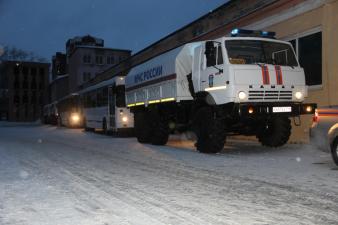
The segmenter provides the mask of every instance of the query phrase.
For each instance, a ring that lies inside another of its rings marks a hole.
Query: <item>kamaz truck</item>
[[[242,30],[236,29],[231,32],[231,36],[210,40],[190,43],[166,52],[132,68],[126,77],[126,104],[134,114],[135,127],[135,133],[139,142],[157,145],[166,145],[170,133],[191,130],[196,134],[197,140],[195,145],[198,151],[205,153],[216,153],[223,150],[227,135],[255,135],[263,145],[273,147],[283,146],[287,142],[291,133],[291,119],[293,116],[298,123],[301,115],[314,113],[316,104],[302,104],[307,95],[307,87],[305,81],[304,71],[299,64],[292,46],[289,42],[276,40],[273,32]]]

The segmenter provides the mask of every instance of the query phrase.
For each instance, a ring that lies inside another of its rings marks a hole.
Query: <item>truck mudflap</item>
[[[317,107],[317,104],[313,103],[292,103],[284,102],[282,103],[239,103],[238,106],[238,110],[240,115],[250,117],[266,115],[278,115],[280,114],[291,117],[303,115],[308,114],[314,114]]]

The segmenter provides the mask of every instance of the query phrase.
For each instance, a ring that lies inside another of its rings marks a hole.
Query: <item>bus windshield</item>
[[[282,43],[268,41],[256,40],[225,40],[225,45],[228,55],[230,64],[270,64],[284,66],[289,66],[293,67],[298,65],[295,55],[290,45]]]

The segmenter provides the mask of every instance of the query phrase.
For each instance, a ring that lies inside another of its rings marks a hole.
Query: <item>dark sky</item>
[[[0,45],[9,45],[33,52],[50,60],[51,56],[57,51],[64,51],[66,40],[71,37],[82,35],[90,34],[105,40],[105,46],[115,48],[130,49],[134,53],[144,48],[170,33],[189,23],[212,10],[224,3],[227,0],[0,0]]]

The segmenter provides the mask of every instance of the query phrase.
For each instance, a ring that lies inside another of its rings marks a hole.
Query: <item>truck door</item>
[[[212,41],[208,41],[205,43],[204,54],[203,56],[202,54],[201,73],[200,90],[203,91],[207,88],[209,88],[217,86],[225,85],[224,81],[223,72],[223,57],[221,43]]]

